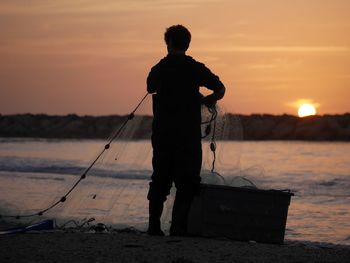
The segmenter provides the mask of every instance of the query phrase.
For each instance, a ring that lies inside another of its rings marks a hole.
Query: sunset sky
[[[219,76],[227,88],[227,93],[222,103],[227,112],[246,113],[296,114],[299,101],[304,100],[316,105],[318,114],[330,114],[350,112],[350,0],[212,0],[90,0],[86,1],[76,0],[0,0],[0,114],[31,113],[95,115],[122,114],[128,113],[145,93],[145,80],[150,68],[167,54],[162,35],[166,28],[174,24],[183,24],[192,32],[192,41],[188,54],[203,62]]]

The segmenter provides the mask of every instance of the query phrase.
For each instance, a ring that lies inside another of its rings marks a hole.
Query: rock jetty
[[[274,115],[264,114],[242,115],[233,115],[229,114],[226,119],[229,123],[238,120],[243,136],[237,137],[233,131],[228,137],[229,140],[235,140],[239,139],[248,140],[300,140],[323,141],[350,141],[350,114],[335,115],[312,116],[301,118],[290,115]],[[89,139],[108,138],[117,128],[121,126],[128,116],[113,115],[109,116],[80,116],[73,114],[62,116],[56,116],[41,114],[20,114],[16,115],[0,115],[0,137],[21,137],[44,138],[70,138]],[[151,116],[143,116],[142,121],[138,123],[137,129],[132,134],[133,137],[128,139],[143,139],[150,138],[152,118]]]

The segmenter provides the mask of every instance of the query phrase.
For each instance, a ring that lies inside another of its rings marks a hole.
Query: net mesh
[[[35,186],[30,181],[30,176],[40,178],[41,174],[21,175],[20,181],[8,180],[6,185],[13,193],[20,192],[22,198],[18,198],[10,191],[6,191],[7,195],[2,197],[1,207],[3,215],[16,215],[20,216],[17,222],[27,223],[39,220],[38,217],[22,217],[29,214],[38,212],[56,202],[76,183],[79,177],[101,152],[103,153],[88,173],[86,178],[80,181],[76,188],[66,196],[66,200],[45,213],[44,217],[57,219],[58,224],[62,224],[68,220],[78,220],[85,221],[92,217],[97,221],[115,225],[119,227],[132,225],[139,228],[144,229],[148,218],[148,203],[147,199],[148,185],[152,172],[151,162],[152,156],[152,148],[150,140],[152,118],[145,113],[151,113],[151,99],[149,95],[139,107],[134,117],[124,126],[119,122],[115,123],[110,123],[112,131],[110,136],[106,141],[111,142],[108,149],[104,150],[105,141],[101,140],[82,150],[87,153],[85,158],[71,158],[72,164],[78,167],[75,175],[62,173],[49,176],[40,180],[36,180]],[[248,178],[249,171],[243,171],[240,166],[240,159],[242,148],[243,133],[240,119],[235,114],[227,114],[223,107],[217,106],[215,113],[204,106],[202,108],[203,160],[201,176],[203,183],[247,187],[254,187],[254,185]],[[171,214],[171,210],[175,194],[174,187],[165,205],[162,220],[166,229],[169,225]],[[73,144],[71,148],[66,145],[68,151],[75,149]],[[216,146],[213,152],[213,142]]]

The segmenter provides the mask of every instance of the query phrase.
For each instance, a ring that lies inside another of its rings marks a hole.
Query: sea
[[[90,219],[115,226],[131,226],[145,230],[148,221],[147,193],[152,172],[152,149],[149,141],[123,141],[112,144],[110,148],[105,149],[105,140],[47,139],[17,138],[0,138],[0,213],[3,220],[9,216],[21,216],[17,221],[25,222],[39,220],[37,217],[21,217],[44,210],[59,200],[62,196],[66,196],[66,201],[58,204],[44,213],[43,217],[56,219],[58,225],[73,222],[86,222]],[[221,175],[211,173],[214,157],[207,142],[203,144],[203,181],[214,184],[255,187],[263,189],[289,190],[293,193],[288,214],[285,239],[350,245],[350,143],[344,142],[267,141],[219,141],[213,169]],[[171,211],[175,190],[171,191],[162,220],[165,229],[169,226]],[[81,175],[86,173],[86,178],[80,180]]]

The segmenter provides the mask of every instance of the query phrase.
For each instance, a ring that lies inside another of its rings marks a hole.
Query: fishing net
[[[53,174],[12,174],[10,178],[3,180],[2,189],[7,189],[1,197],[1,210],[2,220],[13,220],[23,223],[34,222],[43,218],[55,218],[58,224],[63,224],[69,220],[77,220],[84,223],[94,220],[119,227],[132,226],[144,229],[148,220],[148,203],[147,199],[148,185],[152,172],[151,159],[152,161],[151,130],[152,118],[149,114],[151,110],[151,96],[146,96],[130,115],[110,123],[112,131],[110,137],[103,140],[86,144],[81,150],[81,143],[74,141],[65,144],[63,151],[67,151],[70,157],[66,164],[67,169],[58,170]],[[255,187],[247,175],[240,167],[240,158],[242,147],[243,132],[240,120],[236,115],[227,112],[218,104],[215,110],[202,106],[202,136],[203,160],[201,176],[203,183],[247,187]],[[165,228],[169,225],[175,193],[174,187],[165,205],[162,220]],[[56,162],[52,157],[52,166]],[[19,199],[15,194],[21,193]],[[75,166],[74,170],[68,168]],[[62,163],[62,159],[56,161]]]

